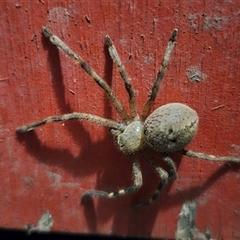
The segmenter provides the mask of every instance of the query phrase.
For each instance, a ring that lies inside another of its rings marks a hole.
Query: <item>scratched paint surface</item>
[[[198,207],[197,225],[199,230],[204,232],[207,225],[211,230],[212,236],[216,239],[236,239],[240,237],[240,165],[216,164],[174,155],[178,170],[179,178],[167,187],[159,199],[153,206],[141,208],[137,212],[132,209],[133,204],[149,198],[160,181],[145,162],[141,162],[143,171],[144,184],[141,190],[136,194],[112,200],[96,199],[80,202],[81,196],[87,189],[98,189],[113,190],[131,184],[131,160],[125,158],[115,146],[108,129],[83,122],[56,123],[26,134],[16,135],[15,127],[50,116],[77,111],[84,112],[115,119],[119,118],[104,94],[86,73],[48,42],[41,34],[41,27],[45,25],[62,38],[88,62],[110,84],[125,106],[127,106],[127,95],[120,77],[111,61],[104,44],[104,38],[106,34],[111,36],[130,76],[135,89],[139,110],[143,106],[160,63],[171,31],[175,28],[179,29],[178,42],[154,108],[169,102],[182,102],[197,110],[200,117],[200,123],[198,135],[187,148],[211,154],[240,156],[240,105],[239,40],[240,36],[239,11],[240,3],[232,1],[223,3],[210,0],[207,4],[199,2],[161,1],[70,1],[58,2],[46,1],[0,1],[1,46],[0,51],[0,176],[1,180],[0,195],[0,227],[23,229],[26,224],[37,225],[39,218],[44,212],[49,211],[54,219],[52,230],[85,233],[95,233],[173,238],[177,227],[177,217],[185,200],[195,200]]]

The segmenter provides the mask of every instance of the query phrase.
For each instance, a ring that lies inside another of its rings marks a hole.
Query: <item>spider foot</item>
[[[85,192],[82,196],[82,198],[93,197],[91,196],[96,196],[104,198],[115,198],[119,196],[128,194],[133,193],[139,189],[139,186],[130,186],[130,187],[123,189],[122,189],[118,191],[108,193],[108,192],[96,190],[89,190]]]
[[[87,191],[82,195],[82,199],[94,196],[96,196],[104,198],[110,198],[109,193],[108,193],[104,191],[93,190],[89,190]]]
[[[133,206],[134,210],[137,210],[139,207],[151,205],[152,203],[152,201],[144,201],[139,203],[138,203]]]

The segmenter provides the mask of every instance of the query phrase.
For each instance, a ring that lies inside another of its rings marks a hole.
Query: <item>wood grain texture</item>
[[[127,96],[123,83],[110,58],[104,43],[105,34],[111,36],[132,81],[135,90],[140,114],[163,56],[169,36],[174,28],[179,28],[178,41],[154,107],[171,102],[179,102],[187,104],[198,112],[200,119],[199,133],[187,149],[218,155],[229,155],[240,156],[240,74],[239,69],[240,35],[239,14],[240,2],[236,1],[218,2],[211,0],[207,2],[169,1],[106,0],[98,1],[45,1],[0,1],[0,43],[0,174],[1,181],[0,194],[0,227],[23,229],[28,222],[36,225],[41,215],[48,210],[53,217],[54,223],[52,230],[85,233],[95,233],[154,237],[172,239],[176,231],[178,215],[184,202],[193,199],[197,201],[198,211],[196,222],[198,227],[202,232],[209,225],[214,239],[240,239],[240,166],[236,164],[218,164],[174,155],[178,170],[178,179],[168,187],[154,205],[133,210],[132,206],[136,203],[149,198],[157,186],[159,181],[148,164],[142,161],[144,187],[136,194],[115,199],[96,199],[80,202],[81,196],[87,189],[106,190],[114,190],[131,184],[131,160],[126,158],[116,147],[108,129],[87,123],[73,122],[50,124],[26,134],[15,134],[16,127],[50,116],[79,111],[117,120],[120,118],[111,106],[103,92],[84,71],[74,64],[70,58],[61,53],[42,36],[41,31],[42,26],[47,26],[85,59],[112,87],[127,108]]]

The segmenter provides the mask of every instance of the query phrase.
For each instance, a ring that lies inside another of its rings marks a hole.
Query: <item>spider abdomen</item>
[[[148,117],[144,123],[144,131],[145,139],[147,144],[158,152],[170,152],[177,151],[183,149],[186,145],[190,143],[194,137],[197,131],[198,127],[198,116],[196,111],[186,105],[179,103],[170,103],[158,108],[151,114]]]

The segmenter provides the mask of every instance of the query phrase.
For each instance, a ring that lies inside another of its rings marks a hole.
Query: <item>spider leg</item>
[[[55,35],[47,28],[43,26],[42,29],[44,36],[50,40],[52,44],[56,45],[57,47],[65,53],[72,58],[90,75],[95,81],[106,93],[116,110],[124,121],[126,121],[130,120],[130,118],[122,105],[120,101],[116,96],[115,93],[107,83],[85,62],[83,58],[70,49],[59,37]]]
[[[97,124],[108,127],[112,129],[116,129],[122,131],[125,129],[125,125],[121,123],[119,123],[115,121],[103,118],[90,114],[83,113],[79,113],[73,112],[75,113],[60,115],[62,116],[51,116],[39,121],[32,123],[28,125],[18,127],[16,130],[18,132],[25,132],[30,131],[47,123],[54,122],[72,120],[85,120],[89,122]]]
[[[118,191],[107,193],[109,192],[94,190],[89,190],[85,192],[82,196],[82,198],[88,197],[91,196],[96,196],[106,198],[115,198],[119,196],[133,193],[137,191],[142,185],[142,175],[139,161],[137,156],[134,156],[133,159],[133,165],[132,170],[134,182],[132,186],[118,190]]]
[[[181,154],[185,155],[189,157],[198,158],[203,160],[225,162],[235,162],[239,163],[240,162],[240,158],[239,158],[232,156],[227,156],[219,157],[212,155],[210,155],[202,153],[196,152],[189,150],[183,150],[182,149]]]
[[[156,163],[153,158],[149,157],[146,153],[142,152],[142,154],[146,161],[154,168],[158,175],[161,179],[161,181],[158,186],[155,192],[152,197],[148,200],[143,202],[141,202],[135,205],[135,208],[137,208],[141,206],[151,205],[159,196],[162,191],[167,184],[169,180],[169,179],[173,179],[177,178],[176,166],[175,165],[172,159],[166,154],[161,154],[161,156],[170,168],[170,174],[162,168],[156,164]]]
[[[114,63],[117,64],[119,72],[121,76],[124,81],[125,87],[128,93],[129,97],[129,105],[131,113],[132,118],[134,118],[137,116],[136,101],[133,89],[130,82],[131,80],[128,75],[122,62],[114,45],[110,37],[108,36],[106,36],[105,42],[108,47],[109,53]]]
[[[169,177],[173,180],[174,180],[178,177],[175,163],[174,162],[171,158],[170,156],[165,153],[161,153],[160,155],[165,163],[167,164],[170,170],[170,172]]]
[[[156,98],[157,94],[159,90],[160,84],[164,76],[172,51],[173,50],[177,39],[177,35],[178,31],[177,29],[174,29],[169,40],[161,65],[151,91],[151,93],[148,97],[148,99],[144,106],[142,113],[142,117],[141,115],[143,121],[146,119],[153,104]]]

